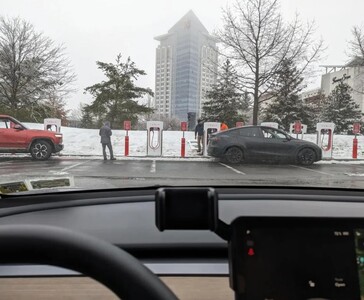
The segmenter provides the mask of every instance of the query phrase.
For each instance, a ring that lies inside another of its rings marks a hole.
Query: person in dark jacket
[[[111,141],[112,132],[110,126],[110,122],[106,121],[104,124],[104,126],[100,128],[99,133],[99,134],[101,137],[101,141],[103,152],[104,160],[107,160],[106,147],[108,147],[110,154],[110,158],[111,160],[115,160],[113,153],[113,151]]]
[[[195,128],[195,139],[197,139],[198,148],[198,152],[202,152],[203,148],[202,146],[201,148],[201,144],[203,144],[204,126],[203,121],[200,119],[198,119],[198,123]]]

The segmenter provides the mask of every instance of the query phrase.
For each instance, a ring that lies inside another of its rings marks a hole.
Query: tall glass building
[[[201,116],[203,103],[205,100],[205,93],[216,82],[217,72],[217,52],[216,39],[211,36],[193,12],[194,11],[190,11],[185,15],[165,34],[154,38],[160,43],[156,50],[156,72],[155,95],[155,105],[156,113],[161,116],[172,117],[176,117],[182,121],[187,121],[190,115],[190,122],[194,122],[197,117]]]

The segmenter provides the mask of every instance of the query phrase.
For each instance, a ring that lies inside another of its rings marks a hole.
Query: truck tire
[[[33,159],[38,160],[46,160],[51,156],[52,152],[52,147],[50,143],[46,141],[42,140],[37,140],[32,143],[30,150],[31,156],[32,154]]]

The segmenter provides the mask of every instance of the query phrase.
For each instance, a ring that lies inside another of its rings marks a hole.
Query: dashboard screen
[[[233,257],[232,264],[234,289],[237,293],[237,299],[252,300],[288,300],[301,299],[320,300],[324,299],[347,300],[364,300],[364,228],[352,228],[346,225],[333,225],[328,227],[299,224],[288,226],[282,226],[282,224],[271,224],[274,226],[247,224],[240,224],[238,230],[235,230],[231,244]]]
[[[356,229],[355,232],[355,240],[356,254],[357,260],[359,281],[360,287],[361,300],[364,300],[364,229]]]

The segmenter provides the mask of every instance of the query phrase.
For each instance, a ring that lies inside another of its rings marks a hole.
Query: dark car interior
[[[1,196],[0,225],[0,262],[0,293],[7,299],[61,299],[71,293],[78,299],[114,299],[115,295],[94,281],[100,282],[121,299],[255,299],[362,299],[363,291],[364,244],[363,191],[336,189],[260,187],[231,188],[191,187],[171,188],[166,187],[85,192],[64,192],[56,194]]]

